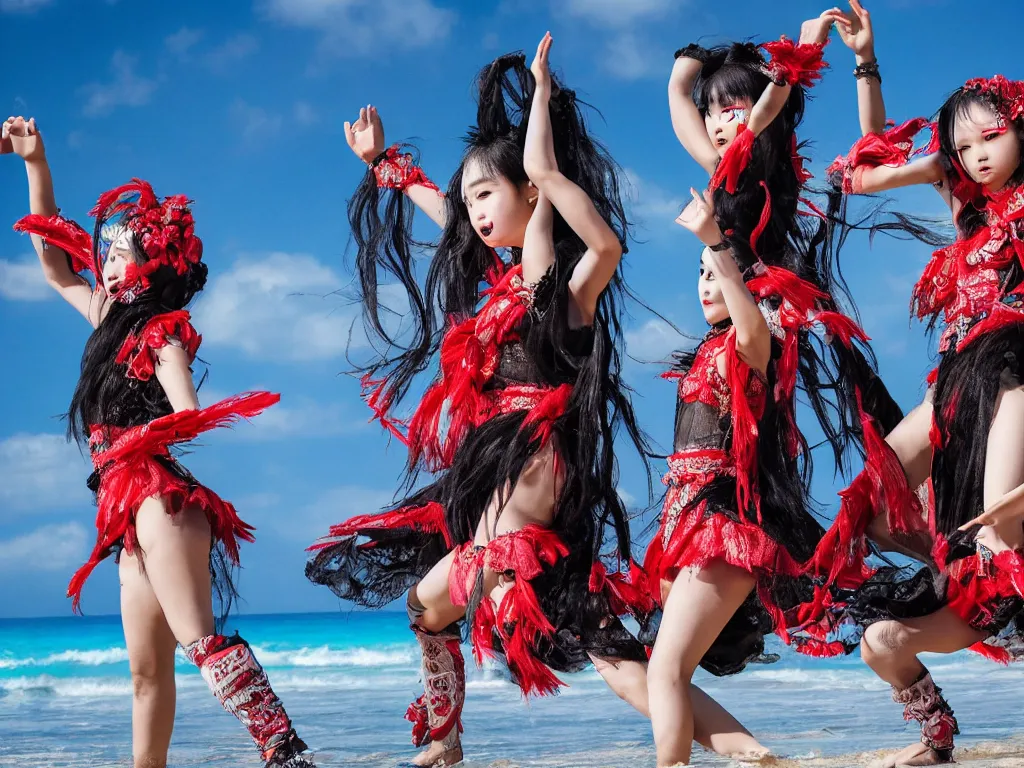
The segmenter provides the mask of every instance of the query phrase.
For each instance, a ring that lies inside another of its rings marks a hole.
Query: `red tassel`
[[[98,282],[100,278],[94,267],[92,238],[90,234],[75,222],[58,215],[47,217],[36,214],[29,214],[14,224],[14,230],[21,233],[33,234],[43,238],[47,243],[64,251],[71,259],[72,269],[75,273],[90,272]]]
[[[554,629],[541,609],[531,585],[517,574],[515,581],[502,599],[495,625],[501,637],[510,668],[513,672],[524,694],[553,695],[564,683],[556,677],[551,670],[537,659],[534,649],[541,636],[553,636]],[[510,634],[504,629],[511,625]]]
[[[747,396],[733,396],[732,401],[732,423],[733,433],[732,451],[736,466],[737,505],[740,513],[745,515],[750,506],[754,504],[758,522],[761,522],[760,504],[756,494],[758,423]],[[727,378],[732,393],[746,393],[751,372],[751,367],[741,360],[736,350],[735,329],[730,329],[728,333],[726,352]]]
[[[546,393],[535,406],[531,408],[523,422],[521,429],[525,429],[529,426],[537,425],[534,431],[534,438],[540,441],[541,449],[545,446],[551,435],[554,421],[565,413],[574,388],[571,384],[563,384]]]
[[[766,70],[773,81],[791,86],[811,86],[822,77],[822,72],[827,66],[823,59],[824,43],[811,43],[799,44],[783,36],[780,40],[763,43],[759,47],[770,55],[770,59],[766,65]]]
[[[735,138],[726,150],[717,167],[709,185],[709,190],[713,193],[724,181],[726,191],[730,194],[736,194],[740,174],[744,171],[750,161],[756,135],[741,123],[737,128],[737,132]]]
[[[390,412],[393,405],[394,393],[387,378],[373,379],[368,372],[361,379],[362,397],[374,414],[369,421],[377,421],[403,444],[409,446],[408,438],[401,428],[406,426],[401,420],[391,417]]]
[[[481,599],[474,615],[474,622],[471,631],[471,639],[473,654],[477,664],[482,665],[485,658],[493,658],[495,654],[493,641],[496,624],[496,617],[493,600],[485,594]]]
[[[410,704],[405,715],[405,719],[413,723],[412,734],[412,742],[415,747],[423,747],[430,741],[429,736],[430,731],[426,703],[426,694],[424,694]]]
[[[763,188],[765,195],[765,200],[758,223],[752,232],[750,238],[750,248],[756,258],[757,256],[756,243],[766,228],[770,220],[771,214],[771,196],[767,185],[763,180],[758,183]]]

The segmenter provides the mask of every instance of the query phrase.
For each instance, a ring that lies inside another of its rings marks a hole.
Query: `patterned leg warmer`
[[[248,731],[259,749],[267,766],[286,766],[290,768],[315,768],[313,762],[298,756],[308,747],[296,734],[281,702],[272,689],[266,674],[246,642],[236,634],[229,638],[219,635],[206,636],[183,648],[186,657],[199,668],[211,691],[224,708],[238,719]]]
[[[893,700],[904,705],[904,717],[906,721],[915,720],[920,722],[922,731],[921,742],[934,750],[945,760],[951,760],[954,747],[954,736],[959,734],[958,725],[952,709],[941,693],[941,689],[935,685],[926,668],[916,682],[904,689],[893,688]]]
[[[424,746],[429,742],[440,742],[446,751],[459,748],[462,729],[461,714],[465,698],[465,664],[460,645],[460,633],[455,623],[439,633],[430,633],[417,625],[426,609],[410,594],[407,606],[411,626],[421,647],[423,677],[425,693],[409,707],[405,717],[413,723],[413,744],[418,747]]]

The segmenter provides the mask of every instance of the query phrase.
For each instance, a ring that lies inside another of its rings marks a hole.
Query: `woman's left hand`
[[[691,188],[691,194],[693,198],[675,220],[681,225],[693,233],[706,245],[711,246],[718,244],[724,239],[714,214],[713,198],[710,192],[706,191],[702,194]]]

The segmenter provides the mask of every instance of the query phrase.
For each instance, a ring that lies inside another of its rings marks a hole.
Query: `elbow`
[[[524,159],[524,169],[528,178],[539,189],[551,184],[559,175],[559,171],[542,161]]]
[[[614,237],[610,237],[595,247],[594,251],[598,259],[605,264],[618,266],[623,254],[623,247],[620,241]]]

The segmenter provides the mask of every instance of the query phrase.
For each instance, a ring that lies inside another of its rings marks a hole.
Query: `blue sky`
[[[691,187],[707,182],[671,135],[664,89],[674,50],[690,41],[796,36],[800,22],[824,9],[816,3],[737,0],[724,4],[679,0],[514,0],[472,3],[449,0],[266,0],[223,2],[128,3],[97,0],[0,0],[1,111],[35,116],[46,140],[59,205],[82,223],[97,194],[136,175],[151,181],[159,194],[191,195],[211,278],[194,311],[210,376],[201,400],[256,387],[282,392],[282,403],[251,424],[208,437],[186,462],[196,475],[238,506],[243,517],[258,528],[258,543],[244,547],[241,586],[247,612],[331,610],[339,604],[326,590],[306,583],[303,548],[335,521],[376,508],[390,500],[403,455],[367,418],[354,381],[340,374],[353,309],[337,292],[347,284],[345,204],[363,170],[345,146],[341,125],[369,101],[378,105],[390,140],[415,139],[429,175],[444,184],[457,163],[463,133],[474,117],[470,86],[476,69],[501,52],[532,49],[547,28],[555,35],[553,61],[568,83],[604,114],[593,127],[629,174],[639,242],[630,249],[627,276],[634,289],[680,327],[699,336],[704,327],[695,297],[698,246],[672,221]],[[0,325],[3,329],[5,370],[0,377],[0,617],[67,615],[66,580],[88,553],[94,530],[85,459],[63,440],[62,414],[73,390],[88,326],[42,283],[29,242],[9,228],[28,208],[21,160],[0,157]],[[996,3],[968,39],[972,20],[963,3],[944,0],[888,0],[872,4],[889,113],[898,119],[933,112],[946,93],[973,75],[1024,77],[1015,59],[1024,12],[1018,3]],[[932,348],[921,327],[908,322],[909,290],[929,254],[923,246],[853,238],[843,254],[846,270],[891,389],[906,410],[919,402]],[[852,53],[835,40],[827,53],[833,68],[816,90],[800,137],[813,140],[813,172],[851,144],[857,133]],[[658,367],[629,363],[639,417],[663,446],[671,441],[673,387],[657,379]],[[634,357],[654,361],[682,342],[663,323],[639,313],[629,321],[628,344]],[[110,562],[96,571],[85,592],[83,606],[91,614],[118,612],[117,570]],[[925,189],[897,195],[902,210],[942,214],[940,198]],[[624,461],[622,489],[641,501],[647,492],[636,461]],[[816,483],[822,499],[834,488],[825,471]]]

